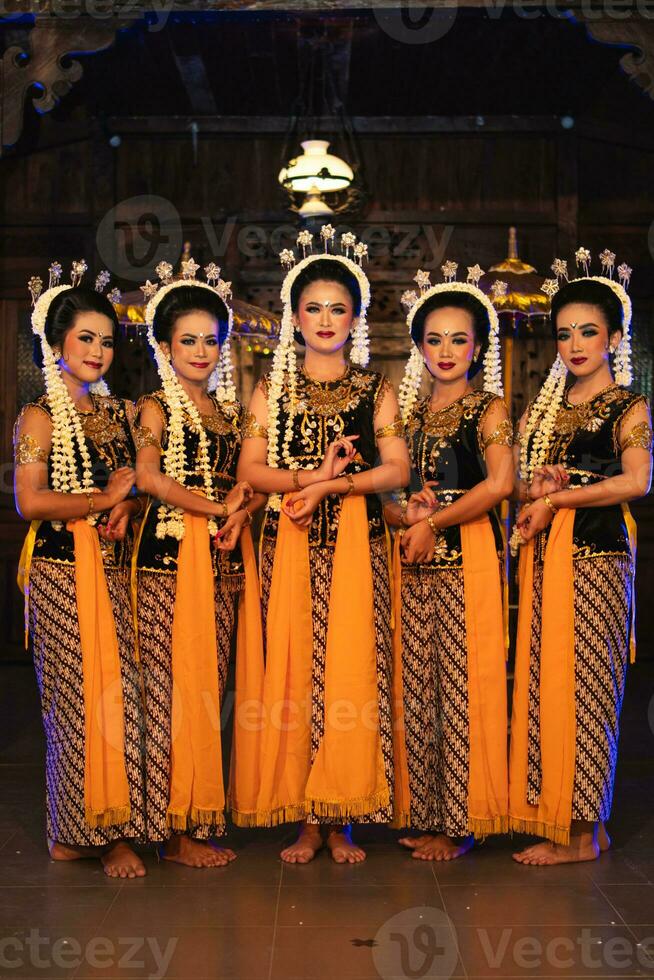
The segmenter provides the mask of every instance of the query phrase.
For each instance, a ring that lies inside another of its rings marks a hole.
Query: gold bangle
[[[250,526],[252,523],[252,515],[246,506],[244,510],[246,515],[246,521],[244,522],[244,526]]]
[[[355,487],[352,474],[346,473],[342,475],[344,476],[348,483],[348,488],[343,496],[348,496],[355,491]]]
[[[219,511],[216,516],[224,520],[229,516],[228,506],[224,501],[216,503],[218,507],[222,508],[222,512]]]
[[[441,534],[441,529],[434,522],[434,515],[428,515],[426,520],[433,533],[435,538],[438,539]]]
[[[299,478],[299,470],[293,468],[292,473],[293,489],[298,492],[302,489],[300,485]]]
[[[555,506],[550,497],[548,493],[542,498],[544,502],[554,515],[556,515],[559,509]]]
[[[94,493],[89,490],[86,494],[88,501],[88,506],[87,517],[91,516],[94,512]]]

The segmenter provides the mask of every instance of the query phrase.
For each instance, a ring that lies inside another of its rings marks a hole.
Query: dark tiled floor
[[[613,822],[614,849],[596,863],[547,869],[524,868],[511,861],[511,851],[521,842],[493,839],[456,863],[433,865],[416,861],[397,846],[395,832],[365,827],[358,836],[369,852],[366,863],[352,868],[335,866],[324,853],[309,867],[283,867],[277,856],[288,831],[232,831],[228,842],[239,851],[238,862],[226,869],[199,871],[158,863],[152,849],[143,849],[149,877],[125,884],[107,879],[97,863],[55,864],[48,859],[44,839],[42,743],[36,688],[31,667],[4,665],[0,670],[2,741],[0,748],[0,978],[129,978],[166,977],[178,980],[397,980],[453,977],[506,978],[535,976],[557,978],[654,976],[654,734],[650,726],[654,668],[643,663],[630,670]]]

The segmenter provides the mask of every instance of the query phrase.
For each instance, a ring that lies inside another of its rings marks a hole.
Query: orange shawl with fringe
[[[267,657],[263,687],[261,724],[258,731],[249,731],[250,746],[240,758],[249,770],[237,776],[246,786],[249,780],[257,784],[256,806],[245,797],[249,807],[235,806],[233,813],[236,824],[268,826],[304,818],[310,811],[343,823],[353,816],[362,816],[390,803],[390,791],[385,776],[378,717],[377,677],[372,578],[366,508],[364,497],[345,497],[342,503],[332,574],[325,669],[325,730],[320,746],[312,765],[310,737],[312,690],[311,676],[313,640],[308,532],[295,526],[284,512],[280,514],[267,618]]]
[[[494,536],[488,515],[460,526],[462,543],[468,678],[469,769],[468,774],[468,831],[479,837],[506,831],[508,825],[507,718],[506,675],[502,586]],[[401,624],[402,620],[400,538],[396,535],[394,560],[395,615],[394,634],[394,692],[395,826],[410,826],[410,792],[404,733]]]
[[[107,586],[97,530],[85,520],[68,521],[66,527],[74,537],[76,598],[82,657],[85,730],[84,799],[86,822],[92,827],[107,827],[127,822],[130,818],[130,802],[124,755],[124,728],[123,695],[118,642],[112,606]]]
[[[510,765],[510,830],[546,837],[556,843],[568,845],[570,836],[575,758],[576,719],[575,714],[574,646],[573,535],[575,510],[561,508],[553,519],[546,548],[543,571],[540,659],[540,738],[542,774],[539,805],[531,805],[527,801],[529,670],[533,591],[534,540],[521,546],[519,575],[520,595],[511,734]]]
[[[179,547],[172,632],[172,694],[170,788],[167,822],[172,828],[183,831],[193,824],[221,824],[224,820],[225,798],[222,770],[221,728],[215,605],[215,583],[211,558],[211,547],[206,517],[184,513],[185,532]]]

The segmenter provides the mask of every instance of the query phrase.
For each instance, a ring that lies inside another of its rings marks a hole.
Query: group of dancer
[[[280,855],[288,863],[307,863],[325,846],[339,864],[366,858],[352,836],[353,824],[387,824],[409,831],[400,841],[419,860],[457,859],[487,835],[518,831],[545,839],[513,856],[527,865],[592,860],[607,846],[624,678],[633,638],[634,541],[627,502],[649,492],[653,432],[646,398],[631,392],[629,269],[603,251],[601,276],[589,274],[590,252],[578,249],[576,279],[560,259],[546,284],[558,356],[515,433],[502,394],[499,323],[493,304],[479,286],[479,265],[457,282],[457,264],[446,261],[439,285],[419,270],[416,289],[402,295],[413,348],[398,395],[384,375],[367,369],[370,284],[364,271],[365,245],[324,225],[316,251],[308,230],[298,236],[299,257],[285,248],[281,330],[270,372],[258,382],[247,410],[237,400],[231,371],[231,291],[213,262],[202,281],[191,258],[177,280],[165,261],[146,285],[145,323],[161,386],[134,403],[111,396],[103,379],[112,362],[120,330],[106,273],[84,286],[85,262],[74,262],[70,284],[61,284],[61,265],[52,263],[48,288],[31,278],[35,355],[44,375],[45,395],[23,408],[15,425],[16,503],[30,525],[19,567],[46,735],[46,809],[49,853],[55,861],[97,856],[111,876],[140,877],[147,871],[133,843],[155,842],[163,859],[197,867],[225,866],[237,856],[215,842],[225,832],[226,814],[239,826],[264,827],[299,821],[298,837]],[[508,721],[502,530],[494,509],[509,497],[521,501],[511,542],[519,557],[520,600],[510,738]],[[224,762],[224,698],[231,653],[235,650],[235,701],[230,717],[231,760]],[[265,508],[257,561],[250,528],[255,511]],[[432,387],[419,397],[426,369]]]

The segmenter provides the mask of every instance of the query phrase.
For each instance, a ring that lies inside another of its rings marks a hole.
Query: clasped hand
[[[543,498],[547,495],[563,490],[568,486],[570,477],[561,464],[543,466],[535,469],[528,493],[530,501],[523,505],[517,516],[516,525],[524,542],[531,540],[551,523],[554,515],[552,510],[545,502]]]
[[[437,481],[426,481],[421,491],[415,493],[410,496],[405,513],[405,522],[411,526],[402,533],[400,547],[403,564],[418,564],[429,563],[433,560],[436,541],[433,530],[426,519],[436,513],[440,508],[440,503],[432,487],[438,486]]]
[[[320,503],[329,492],[329,482],[340,477],[356,456],[356,449],[354,442],[359,435],[341,436],[330,444],[320,466],[313,472],[314,482],[302,490],[292,493],[286,497],[283,507],[284,513],[299,527],[308,528],[312,521],[314,513]]]

